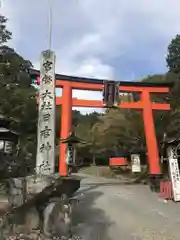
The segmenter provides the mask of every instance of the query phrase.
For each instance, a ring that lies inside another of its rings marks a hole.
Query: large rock
[[[45,239],[51,239],[56,236],[61,237],[59,238],[64,237],[68,240],[71,236],[71,206],[66,204],[62,204],[64,203],[59,199],[59,201],[57,200],[49,204],[44,211],[44,216],[43,231]]]
[[[4,194],[0,195],[0,213],[8,210],[10,206],[8,199],[9,198],[5,195]]]
[[[37,207],[33,207],[29,209],[26,214],[25,221],[26,227],[27,225],[30,230],[34,229],[38,229],[40,226],[40,219],[39,214],[36,208]]]
[[[56,178],[52,176],[46,175],[31,175],[33,176],[29,176],[26,178],[27,184],[27,197],[29,198],[34,195],[41,192],[44,189],[48,186],[49,186],[54,182]]]

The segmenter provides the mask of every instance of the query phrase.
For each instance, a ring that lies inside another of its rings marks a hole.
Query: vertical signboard
[[[141,172],[141,169],[140,156],[139,154],[131,154],[131,160],[132,168],[132,172]]]
[[[119,103],[119,84],[118,82],[110,81],[104,81],[103,98],[103,100],[105,107],[117,107]]]
[[[73,158],[73,150],[74,150],[73,146],[69,145],[67,146],[66,159],[66,163],[69,164],[73,164],[74,163]]]
[[[38,139],[37,146],[36,169],[36,173],[46,174],[50,174],[54,173],[55,161],[55,113],[56,109],[55,94],[55,56],[54,52],[48,50],[41,53],[40,79],[39,100],[39,105],[38,128]]]
[[[167,150],[168,156],[169,166],[169,170],[171,179],[172,187],[173,191],[174,201],[180,201],[180,176],[178,162],[178,158],[176,152],[176,147],[170,146],[169,146]]]
[[[9,141],[5,141],[4,144],[4,152],[8,153],[12,153],[13,149],[13,142]]]

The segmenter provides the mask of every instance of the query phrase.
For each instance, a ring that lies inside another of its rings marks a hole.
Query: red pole
[[[68,137],[71,130],[72,120],[72,90],[70,82],[66,82],[63,87],[62,92],[62,96],[61,115],[61,128],[60,133],[61,139],[64,139]],[[66,156],[67,144],[65,143],[60,143],[60,147],[59,164],[59,172],[60,176],[67,176],[68,174],[66,160]]]
[[[152,109],[151,104],[150,94],[149,91],[145,90],[141,93],[141,97],[143,104],[143,118],[145,131],[146,141],[148,156],[150,172],[150,174],[157,175],[161,174],[160,164],[159,159],[159,153],[158,149],[156,136],[154,122]]]

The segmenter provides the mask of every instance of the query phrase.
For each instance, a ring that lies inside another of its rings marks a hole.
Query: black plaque
[[[119,83],[114,81],[104,81],[103,98],[103,102],[105,107],[118,107],[119,99]]]

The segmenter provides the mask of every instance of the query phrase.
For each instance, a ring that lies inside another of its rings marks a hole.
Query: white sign
[[[9,153],[11,153],[12,152],[13,148],[12,144],[14,144],[10,141],[5,141],[4,152]]]
[[[132,154],[131,157],[132,171],[133,172],[141,172],[140,156],[139,154],[138,154]]]
[[[4,141],[2,140],[0,140],[0,151],[3,151],[4,149]]]
[[[55,163],[55,113],[56,109],[55,92],[55,56],[54,52],[48,50],[41,53],[41,58],[40,79],[39,102],[38,130],[38,142],[37,146],[36,169],[36,173],[46,174],[50,174],[54,173]]]
[[[174,199],[174,201],[180,201],[180,176],[178,162],[176,151],[176,148],[174,147],[169,147],[167,151],[168,151],[169,170],[172,184]]]
[[[72,164],[73,162],[73,152],[74,148],[69,146],[67,147],[66,158],[66,163],[68,164]]]

